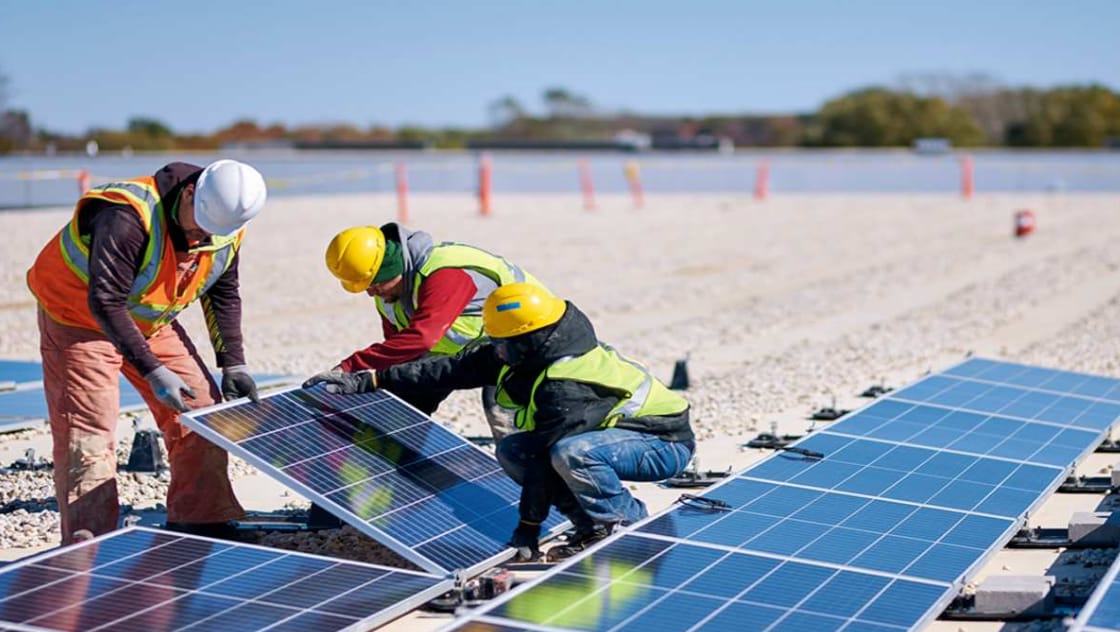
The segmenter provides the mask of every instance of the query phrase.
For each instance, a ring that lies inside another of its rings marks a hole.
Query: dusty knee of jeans
[[[550,451],[550,459],[555,470],[562,475],[568,472],[587,466],[589,461],[596,460],[591,453],[596,444],[590,436],[591,432],[584,435],[579,435],[564,439],[554,444]]]
[[[114,440],[112,436],[72,432],[69,440],[67,473],[73,489],[81,493],[89,490],[106,480],[114,478],[116,469],[116,462]]]

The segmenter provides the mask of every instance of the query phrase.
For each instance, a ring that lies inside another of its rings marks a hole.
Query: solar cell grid
[[[0,569],[0,624],[50,630],[275,630],[341,630],[378,625],[447,590],[452,581],[425,574],[139,528],[130,528]]]
[[[268,395],[258,405],[244,404],[214,408],[204,413],[184,416],[184,422],[317,502],[337,516],[429,571],[442,572],[464,569],[472,573],[513,554],[505,544],[518,519],[517,510],[520,488],[503,473],[494,458],[384,391],[355,395],[339,395],[316,389],[293,389]],[[546,533],[563,523],[555,513],[544,525]]]
[[[988,457],[979,457],[881,441],[855,438],[820,431],[799,442],[797,446],[825,454],[825,459],[816,460],[793,454],[779,454],[744,471],[743,476],[852,493],[1006,517],[1017,517],[1027,512],[1065,477],[1064,469]]]
[[[1120,632],[1120,557],[1112,565],[1100,581],[1087,602],[1078,615],[1075,621],[1069,628],[1069,632]]]
[[[936,616],[980,563],[1015,532],[1022,518],[1064,479],[1072,463],[1093,448],[1120,415],[1115,396],[1120,381],[973,359],[950,369],[951,377],[934,374],[796,442],[795,447],[823,454],[820,459],[790,452],[777,453],[705,491],[702,496],[726,502],[730,511],[678,505],[618,535],[462,621],[455,630],[835,630],[856,631],[916,629]],[[1120,605],[1112,615],[1120,623]]]
[[[946,408],[887,399],[849,415],[829,426],[828,432],[958,451],[983,456],[991,456],[1062,467],[1077,460],[1101,441],[1101,431],[1062,427]]]

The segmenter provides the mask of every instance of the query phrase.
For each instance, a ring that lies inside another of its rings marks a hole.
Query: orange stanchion
[[[644,199],[640,174],[640,168],[638,162],[634,161],[628,161],[625,166],[625,174],[629,184],[635,209],[641,209],[644,203]]]
[[[770,167],[769,162],[764,160],[759,163],[756,170],[756,177],[754,191],[754,196],[756,200],[763,201],[768,197]]]
[[[583,196],[584,206],[585,210],[593,210],[596,208],[594,196],[594,183],[589,165],[586,159],[579,160],[579,167],[580,183]]]
[[[77,175],[77,183],[80,195],[86,194],[91,189],[90,179],[91,181],[90,174],[85,170],[80,170]]]
[[[1033,233],[1036,226],[1035,215],[1032,210],[1025,209],[1014,212],[1014,236],[1018,238],[1023,238]]]
[[[964,199],[968,200],[972,198],[974,191],[974,170],[972,156],[965,156],[961,161],[961,194]]]
[[[408,193],[408,189],[407,168],[404,162],[396,162],[395,167],[396,185],[398,208],[398,213],[397,218],[399,223],[405,224],[409,224]]]
[[[480,159],[479,176],[479,192],[480,212],[483,217],[491,215],[492,161],[490,155],[482,155]]]

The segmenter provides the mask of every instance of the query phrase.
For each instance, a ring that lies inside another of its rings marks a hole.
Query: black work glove
[[[351,373],[340,372],[336,373],[319,374],[306,381],[303,386],[309,387],[322,382],[328,392],[339,394],[352,394],[373,392],[377,387],[376,371],[364,370]]]
[[[309,388],[315,385],[323,382],[331,378],[336,377],[344,373],[343,369],[339,366],[336,366],[328,370],[320,372],[313,375],[302,383],[302,388]]]
[[[247,396],[253,403],[259,403],[259,396],[256,384],[246,365],[236,365],[223,368],[221,388],[224,399],[228,401]]]
[[[520,561],[534,561],[540,557],[539,544],[541,529],[540,524],[528,522],[521,520],[515,529],[508,544],[511,547],[517,549],[517,556]]]

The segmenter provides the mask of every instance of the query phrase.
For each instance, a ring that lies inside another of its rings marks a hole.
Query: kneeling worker
[[[695,447],[687,401],[663,385],[643,367],[598,341],[591,323],[575,305],[555,297],[537,285],[516,283],[499,287],[486,298],[483,311],[483,326],[492,343],[471,348],[456,356],[433,357],[380,370],[331,375],[322,380],[334,392],[352,393],[384,388],[407,399],[419,390],[467,389],[494,384],[498,404],[515,412],[516,427],[521,431],[499,441],[496,455],[504,470],[522,486],[519,523],[510,542],[525,557],[536,557],[541,523],[553,505],[573,523],[576,532],[566,544],[548,551],[552,561],[570,556],[608,535],[615,525],[632,523],[648,516],[644,504],[630,494],[621,481],[659,481],[679,474],[688,465]]]

